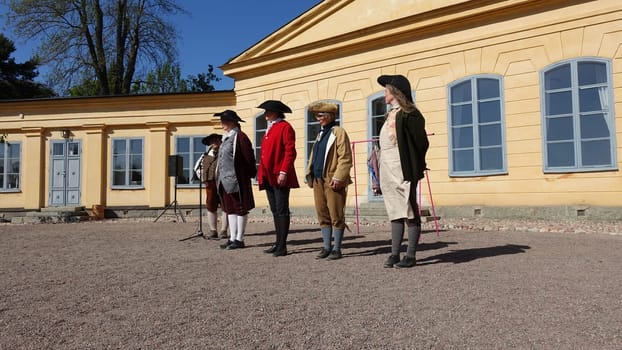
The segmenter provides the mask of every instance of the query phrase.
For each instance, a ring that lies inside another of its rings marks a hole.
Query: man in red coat
[[[290,223],[290,214],[289,199],[290,189],[299,187],[294,165],[296,157],[295,138],[295,132],[293,128],[285,119],[285,113],[292,113],[291,109],[281,101],[275,100],[267,100],[257,107],[265,110],[264,116],[267,121],[267,129],[261,143],[261,149],[258,173],[259,190],[266,190],[267,197],[271,211],[273,215],[276,234],[276,243],[264,252],[278,256],[283,256],[287,254],[286,244]]]

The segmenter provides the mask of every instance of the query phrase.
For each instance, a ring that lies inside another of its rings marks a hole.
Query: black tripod
[[[198,180],[199,184],[199,226],[195,234],[179,240],[179,241],[183,241],[199,237],[206,239],[206,237],[203,232],[202,227],[202,182],[201,178],[202,170],[202,162],[205,155],[204,153],[199,159],[197,163],[198,165],[193,172],[193,179]],[[197,169],[199,174],[197,177]]]
[[[184,223],[186,222],[185,218],[182,212],[178,209],[177,194],[178,176],[176,173],[175,177],[174,196],[174,201],[167,205],[162,212],[158,215],[154,221],[155,222],[157,222],[160,217],[169,209],[172,207],[174,208],[174,212],[176,219],[178,215],[179,215]]]

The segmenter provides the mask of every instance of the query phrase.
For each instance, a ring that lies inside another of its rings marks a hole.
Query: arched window
[[[256,167],[258,170],[260,160],[261,148],[262,142],[267,130],[267,121],[264,116],[264,112],[257,114],[254,118],[255,123],[254,127],[255,133],[255,143],[254,147],[255,151]]]
[[[601,59],[577,59],[556,64],[541,71],[543,158],[545,172],[567,172],[609,170],[617,168],[615,149],[613,99],[611,77],[612,77],[610,61]]]
[[[505,145],[505,127],[503,106],[501,92],[503,91],[501,78],[489,75],[479,75],[457,81],[449,86],[449,122],[448,120],[450,142],[449,147],[449,167],[451,176],[477,176],[507,173]]]
[[[307,106],[305,109],[306,132],[305,139],[305,168],[308,163],[309,156],[316,138],[320,130],[320,126],[319,121],[315,118],[314,114],[309,111]],[[342,119],[341,117],[342,113],[342,107],[341,102],[334,100],[320,100],[326,102],[337,104],[338,108],[336,117],[336,121],[337,125],[342,125]],[[313,103],[321,102],[317,101]]]
[[[370,123],[369,127],[370,135],[370,139],[377,139],[385,119],[385,115],[388,110],[388,106],[386,102],[385,103],[384,91],[376,93],[368,98],[367,108],[368,112],[368,119]]]

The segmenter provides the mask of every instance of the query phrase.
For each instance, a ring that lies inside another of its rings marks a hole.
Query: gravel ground
[[[344,258],[336,261],[314,260],[322,241],[314,221],[301,218],[292,223],[288,256],[275,258],[262,252],[273,240],[270,223],[257,218],[250,221],[246,238],[247,249],[228,251],[219,249],[220,242],[200,238],[178,241],[195,233],[198,223],[112,221],[48,225],[0,225],[0,349],[437,349],[622,349],[622,234],[620,222],[549,222],[442,219],[440,236],[435,235],[433,223],[426,224],[416,268],[399,270],[381,267],[390,251],[388,224],[360,225],[360,235],[347,234],[343,247]]]

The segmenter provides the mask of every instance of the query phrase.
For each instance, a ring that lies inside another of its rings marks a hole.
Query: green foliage
[[[14,58],[11,57],[12,53],[16,50],[13,42],[0,33],[0,99],[17,99],[38,98],[55,96],[54,91],[45,85],[35,82],[34,78],[38,76],[37,68],[39,65],[39,59],[33,58],[23,63],[16,63]]]
[[[145,71],[164,62],[173,61],[177,55],[175,45],[178,37],[177,31],[168,20],[173,15],[186,12],[173,0],[9,0],[8,22],[18,35],[26,39],[39,39],[43,43],[37,52],[45,64],[49,64],[52,68],[50,75],[51,80],[63,93],[109,95],[130,94],[136,72]],[[97,91],[92,91],[92,83],[97,84]]]
[[[141,94],[154,93],[196,92],[207,92],[215,90],[212,83],[221,79],[214,74],[212,65],[208,65],[208,73],[201,73],[196,76],[190,75],[185,79],[181,79],[181,70],[178,64],[174,64],[170,62],[166,63],[158,67],[153,71],[148,73],[145,80],[136,82],[133,86],[132,92]]]

